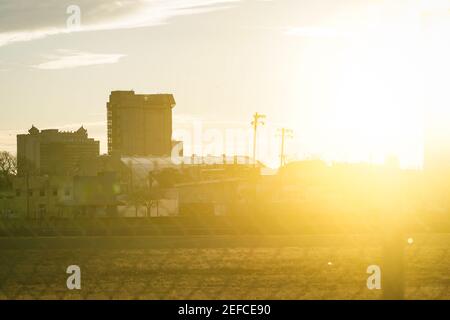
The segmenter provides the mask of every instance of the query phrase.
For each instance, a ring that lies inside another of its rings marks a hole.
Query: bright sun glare
[[[344,145],[345,161],[366,161],[381,163],[389,156],[394,155],[399,159],[402,167],[421,167],[423,163],[423,146],[425,130],[425,113],[431,109],[443,109],[449,102],[448,97],[441,96],[438,105],[427,99],[428,89],[438,83],[436,75],[448,63],[443,56],[436,56],[436,52],[449,52],[449,40],[448,8],[446,14],[442,15],[442,6],[450,7],[450,1],[417,1],[415,6],[411,6],[412,1],[403,3],[406,7],[399,8],[394,5],[386,4],[386,10],[369,12],[372,20],[362,28],[354,28],[349,32],[345,31],[348,37],[344,51],[336,56],[338,74],[335,79],[332,103],[334,104],[331,119],[327,125],[329,131],[333,133],[333,142],[340,141]]]

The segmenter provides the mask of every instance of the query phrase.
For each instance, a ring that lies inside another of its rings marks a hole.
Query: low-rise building
[[[114,173],[106,173],[96,176],[90,176],[86,177],[80,176],[33,176],[17,177],[13,179],[13,189],[6,195],[1,195],[0,207],[5,215],[12,217],[32,219],[67,218],[81,216],[91,216],[114,215],[117,204],[116,197],[120,192],[120,186],[116,181]]]

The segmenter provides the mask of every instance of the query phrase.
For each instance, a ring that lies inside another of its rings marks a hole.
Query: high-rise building
[[[17,135],[17,145],[18,175],[30,174],[37,175],[70,175],[85,174],[94,165],[100,151],[100,143],[88,137],[87,130],[82,127],[74,132],[62,132],[57,129],[40,130],[33,126],[26,134]]]
[[[108,152],[110,155],[129,156],[170,156],[172,148],[172,108],[176,105],[173,95],[169,94],[137,94],[133,91],[113,91],[110,95],[107,105],[108,135]]]

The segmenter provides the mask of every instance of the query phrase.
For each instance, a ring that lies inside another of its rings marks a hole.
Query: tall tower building
[[[108,136],[108,153],[123,156],[170,156],[172,148],[172,109],[176,104],[172,94],[137,94],[133,91],[112,91],[107,104]]]

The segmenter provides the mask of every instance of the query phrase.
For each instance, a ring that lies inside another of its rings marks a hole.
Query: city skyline
[[[0,300],[136,300],[149,302],[146,314],[162,314],[167,318],[279,318],[281,310],[298,317],[306,314],[297,300],[450,300],[450,227],[450,59],[450,0],[75,0],[0,0]],[[336,308],[327,308],[337,317]]]
[[[67,9],[71,3],[62,1],[48,10],[37,5],[31,18],[24,19],[24,11],[10,10],[6,3],[1,12],[7,16],[0,33],[0,81],[4,91],[0,98],[0,104],[5,107],[0,122],[0,149],[15,152],[15,134],[24,133],[33,124],[41,128],[55,128],[73,130],[83,124],[94,138],[101,141],[101,153],[107,153],[105,101],[112,90],[131,90],[154,93],[171,92],[178,101],[174,114],[174,133],[199,123],[212,130],[251,129],[250,123],[253,112],[260,112],[268,115],[267,137],[271,152],[261,159],[270,164],[278,163],[278,138],[272,133],[282,126],[292,128],[295,133],[287,152],[296,158],[319,157],[329,161],[370,162],[381,163],[389,154],[397,154],[403,166],[416,168],[422,166],[423,146],[424,109],[429,110],[428,102],[441,114],[434,119],[447,119],[445,88],[436,85],[438,81],[445,83],[440,70],[446,67],[445,59],[448,48],[440,41],[448,32],[448,1],[342,1],[338,3],[327,1],[204,1],[166,1],[107,4],[103,1],[79,2],[81,18],[80,30],[66,32]],[[424,42],[433,52],[433,56],[421,56]],[[423,32],[434,37],[418,40]],[[422,69],[432,59],[432,68]],[[378,48],[374,53],[366,48]]]

